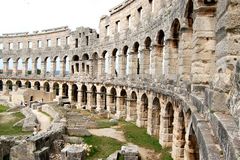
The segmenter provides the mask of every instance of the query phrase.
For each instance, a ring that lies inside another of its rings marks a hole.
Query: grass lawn
[[[5,112],[7,111],[9,107],[4,105],[0,104],[0,113]]]
[[[124,135],[127,141],[135,144],[148,149],[154,150],[159,153],[161,153],[161,159],[164,160],[172,160],[170,154],[166,148],[162,148],[162,147],[159,143],[158,139],[147,134],[147,132],[145,128],[140,128],[136,126],[137,125],[131,123],[121,122],[121,127],[124,133]]]
[[[104,119],[102,119],[98,119],[100,120],[96,120],[97,126],[99,128],[112,128],[110,127],[118,125],[118,123],[111,122],[107,119],[102,120]]]
[[[20,112],[14,112],[16,113],[11,113],[13,114],[9,115],[15,117],[13,118],[9,121],[5,123],[0,123],[0,135],[20,135],[29,134],[28,132],[24,132],[23,133],[22,128],[21,126],[17,127],[13,127],[14,124],[24,118],[26,117]]]
[[[88,144],[94,146],[91,149],[90,155],[86,158],[89,160],[96,160],[100,158],[106,159],[104,158],[106,158],[111,154],[115,152],[116,150],[120,150],[123,143],[116,140],[108,137],[90,136],[88,137],[84,137],[84,142]]]

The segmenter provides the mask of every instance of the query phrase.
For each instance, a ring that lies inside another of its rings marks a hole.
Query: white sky
[[[124,1],[122,0],[1,0],[0,7],[1,22],[0,27],[0,34],[4,33],[25,32],[31,32],[37,30],[41,30],[51,28],[65,26],[69,26],[73,31],[77,27],[83,26],[98,29],[99,21],[101,16],[104,15],[109,14],[109,10]]]

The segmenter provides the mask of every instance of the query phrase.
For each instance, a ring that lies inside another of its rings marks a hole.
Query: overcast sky
[[[97,29],[99,24],[100,17],[103,15],[109,14],[108,10],[124,1],[122,0],[1,0],[0,7],[1,5],[0,12],[1,17],[0,30],[0,34],[4,33],[23,32],[31,32],[37,30],[41,30],[51,28],[65,26],[69,26],[73,30],[77,27],[83,26],[92,28]]]

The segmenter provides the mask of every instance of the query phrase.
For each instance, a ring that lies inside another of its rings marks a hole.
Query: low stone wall
[[[37,126],[38,124],[37,118],[33,113],[30,108],[24,107],[26,108],[21,109],[21,111],[24,115],[26,118],[25,117],[22,129],[24,131],[33,131],[34,126]]]
[[[13,137],[0,137],[0,158],[1,160],[6,159],[8,159],[10,155],[10,151],[11,147],[13,147],[15,144],[16,143]]]

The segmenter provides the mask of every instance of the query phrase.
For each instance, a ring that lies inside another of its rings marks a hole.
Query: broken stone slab
[[[63,138],[66,143],[75,144],[82,144],[83,142],[83,138],[79,137],[69,136],[65,135],[64,137],[63,135]]]
[[[87,127],[81,126],[76,126],[74,127],[68,127],[67,129],[67,133],[71,136],[81,136],[79,137],[84,136],[91,136],[91,133],[85,128]]]
[[[70,145],[66,146],[63,150],[62,148],[61,155],[62,160],[85,160],[86,154],[86,152],[83,147],[82,147],[78,145]]]
[[[138,146],[134,145],[129,145],[127,146],[122,146],[121,149],[120,153],[123,155],[124,155],[124,160],[138,160],[139,158]]]

